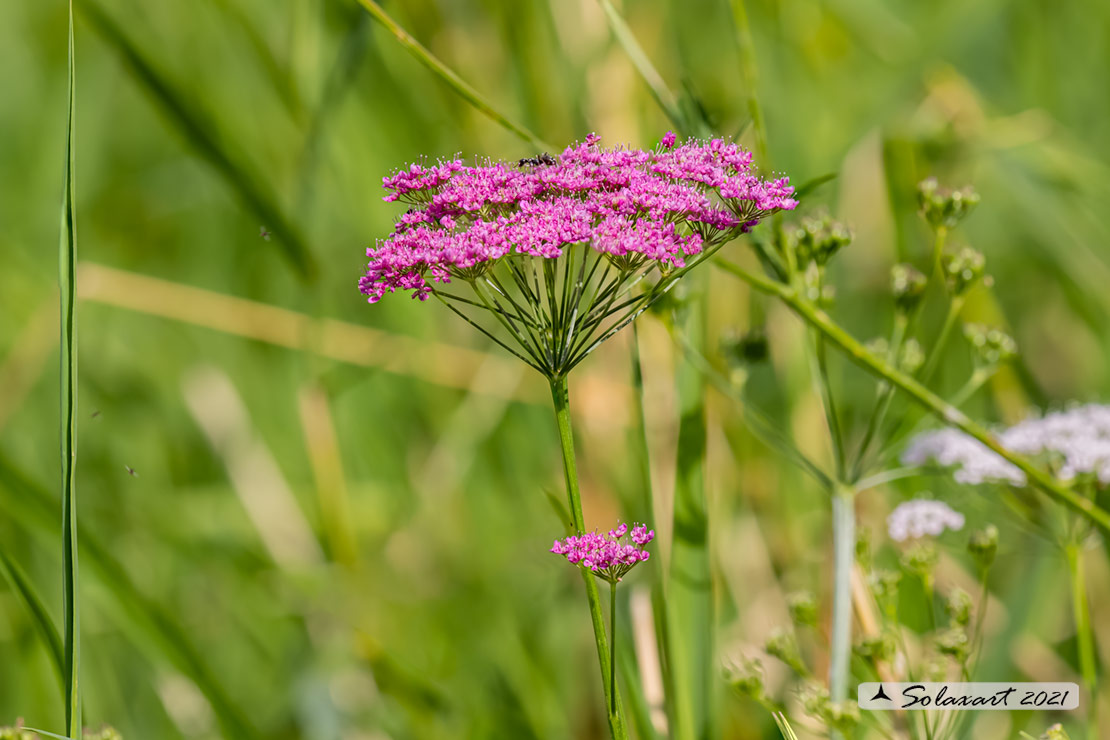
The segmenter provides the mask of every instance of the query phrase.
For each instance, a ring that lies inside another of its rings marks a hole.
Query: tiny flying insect
[[[90,416],[90,418],[95,419],[99,417],[101,413],[100,410],[95,410]]]
[[[266,241],[270,241],[271,237],[271,233],[264,226],[260,227],[260,231],[259,235],[262,239]]]
[[[139,477],[138,474],[134,469],[127,465],[123,465],[128,473],[133,477]]]

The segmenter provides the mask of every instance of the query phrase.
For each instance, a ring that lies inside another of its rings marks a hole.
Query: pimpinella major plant
[[[563,459],[573,535],[585,534],[569,409],[568,374],[592,352],[664,296],[683,276],[771,214],[797,206],[788,178],[760,178],[749,152],[725,139],[679,141],[669,132],[655,149],[603,148],[594,134],[557,155],[544,154],[514,163],[488,160],[468,164],[459,159],[415,164],[383,179],[387,200],[409,205],[390,235],[368,250],[369,263],[359,287],[372,304],[399,290],[421,300],[436,298],[474,328],[542,374],[550,383]],[[612,662],[594,575],[583,571],[613,738],[627,738],[620,701],[611,680]]]

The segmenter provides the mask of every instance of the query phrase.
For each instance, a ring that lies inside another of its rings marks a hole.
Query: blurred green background
[[[356,289],[366,246],[388,231],[399,209],[381,201],[380,177],[407,162],[462,152],[514,159],[537,152],[457,97],[352,0],[197,0],[191,3],[77,0],[77,146],[81,393],[79,450],[87,723],[111,722],[129,738],[373,740],[384,738],[594,738],[604,733],[600,688],[579,579],[546,551],[561,528],[543,493],[562,489],[557,440],[544,385],[441,308],[398,296],[369,308]],[[993,422],[1019,419],[1029,408],[1106,397],[1110,293],[1110,3],[1009,1],[752,0],[748,5],[769,147],[767,167],[800,183],[831,172],[838,176],[807,199],[854,226],[857,239],[837,265],[838,315],[861,339],[887,333],[888,269],[895,260],[925,260],[929,234],[915,214],[915,183],[931,174],[952,185],[975,184],[984,201],[956,238],[986,253],[997,299],[973,299],[965,317],[1007,326],[1023,356],[968,405],[971,414]],[[57,220],[64,136],[66,5],[58,0],[0,3],[0,306],[0,539],[60,619],[57,470]],[[558,148],[595,130],[605,142],[649,146],[672,127],[611,32],[597,0],[413,0],[384,6],[410,33],[509,116]],[[811,482],[748,434],[733,401],[710,391],[708,462],[722,666],[752,654],[785,614],[784,592],[815,589],[827,613],[828,503]],[[876,531],[898,498],[928,488],[968,515],[970,528],[991,520],[1003,528],[987,657],[993,679],[1076,680],[1074,637],[1058,555],[1014,523],[989,496],[929,478],[863,496],[860,517]],[[719,132],[752,143],[732,13],[726,0],[627,0],[618,7],[671,88]],[[624,334],[590,359],[574,379],[588,523],[608,527],[638,484]],[[31,620],[7,584],[0,585],[0,719],[57,728],[62,710],[55,673]],[[770,414],[811,453],[827,457],[818,400],[810,391],[797,323],[778,306],[766,306],[774,363],[752,381]],[[676,352],[655,317],[641,321],[663,557],[676,418],[671,377]],[[750,325],[750,300],[735,281],[712,276],[711,336]],[[774,726],[757,705],[729,696],[722,730],[727,738],[776,737]],[[1045,718],[987,712],[976,736],[1043,731]],[[1110,617],[1107,559],[1095,552],[1089,571],[1096,626]],[[849,413],[864,413],[874,390],[853,368],[836,363]],[[945,579],[967,581],[962,535],[942,540]],[[968,369],[967,353],[953,350],[940,371],[941,387],[958,387]],[[629,579],[632,612],[648,579]]]

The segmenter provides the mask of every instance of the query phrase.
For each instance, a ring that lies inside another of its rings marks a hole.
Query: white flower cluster
[[[1050,413],[1038,418],[1028,419],[1004,430],[998,436],[999,442],[1008,449],[1026,455],[1047,457],[1059,478],[1069,480],[1081,474],[1094,474],[1102,484],[1110,483],[1110,405],[1090,404]],[[1026,485],[1026,477],[1022,471],[973,438],[957,430],[946,429],[923,434],[913,439],[902,456],[904,464],[919,465],[932,461],[954,469],[953,478],[960,483],[1006,482],[1018,486]]]
[[[938,536],[948,529],[956,531],[964,527],[965,517],[942,502],[930,499],[916,499],[899,504],[887,518],[888,532],[891,539],[900,542],[907,539],[928,536]]]

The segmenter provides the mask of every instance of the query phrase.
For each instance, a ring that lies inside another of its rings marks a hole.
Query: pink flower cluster
[[[623,523],[606,534],[594,532],[568,537],[564,540],[556,540],[550,552],[565,556],[569,562],[589,570],[610,583],[616,583],[629,571],[639,563],[647,560],[650,554],[644,549],[656,535],[643,524],[634,525],[631,529]]]
[[[545,155],[515,165],[498,161],[466,166],[460,158],[432,165],[416,164],[382,179],[387,201],[401,201],[412,206],[398,221],[392,235],[367,250],[369,265],[359,287],[372,304],[394,290],[411,290],[416,298],[427,299],[434,282],[449,282],[452,277],[471,277],[498,260],[512,254],[557,259],[569,245],[584,244],[612,257],[641,257],[655,262],[662,270],[684,266],[686,258],[701,252],[705,243],[720,238],[733,238],[776,210],[792,210],[796,205],[788,179],[763,180],[752,172],[752,155],[726,139],[690,140],[678,146],[674,134],[669,132],[656,150],[603,149],[596,134],[566,148],[558,158]]]

